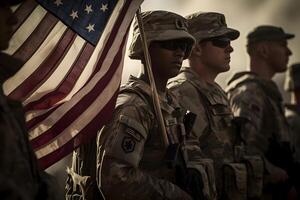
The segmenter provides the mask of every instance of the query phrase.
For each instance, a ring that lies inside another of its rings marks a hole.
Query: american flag
[[[37,2],[28,0],[13,10],[19,21],[14,30],[14,34],[7,53],[24,61],[24,65],[17,74],[5,82],[4,87],[5,93],[14,99],[22,100],[26,113],[26,121],[29,133],[29,139],[36,154],[41,168],[45,169],[68,154],[76,147],[94,137],[98,130],[110,119],[115,103],[121,79],[127,38],[130,25],[135,13],[143,0],[38,0]]]

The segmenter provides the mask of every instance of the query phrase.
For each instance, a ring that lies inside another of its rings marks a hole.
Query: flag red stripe
[[[18,7],[14,14],[18,21],[14,26],[13,29],[13,33],[17,32],[16,31],[23,23],[32,12],[38,5],[35,1],[29,0],[31,1],[26,1]]]
[[[50,141],[54,138],[60,133],[68,126],[85,110],[87,106],[92,104],[95,99],[99,96],[106,87],[117,69],[122,59],[123,52],[123,48],[121,48],[119,48],[118,52],[115,57],[109,69],[109,70],[104,76],[86,96],[85,96],[70,110],[58,121],[49,129],[46,131],[41,135],[31,140],[32,147],[36,150]],[[121,47],[123,47],[124,44],[126,40],[126,36],[125,35],[122,42]],[[109,46],[106,47],[109,48]]]
[[[73,42],[76,37],[76,35],[71,29],[67,29],[67,30],[64,34],[64,35],[57,44],[57,45],[52,51],[50,54],[36,70],[21,84],[14,90],[11,92],[9,96],[14,99],[20,99],[23,101],[34,92],[35,89],[39,87],[42,83],[46,81],[47,79],[58,66],[61,60],[63,59],[65,54],[66,54],[73,43]]]
[[[119,20],[123,20],[126,14],[127,9],[128,9],[131,2],[132,1],[126,1],[126,2],[115,24],[108,40],[105,47],[99,60],[99,62],[96,67],[98,70],[94,72],[94,74],[89,78],[91,79],[94,75],[101,67],[105,57],[101,56],[104,54],[107,55],[108,51],[112,45],[113,42],[115,37],[118,32],[119,27],[121,26],[121,21]],[[52,110],[49,112],[47,112],[40,116],[39,116],[37,120],[30,120],[33,122],[30,122],[28,128],[32,129],[40,123],[50,115],[51,112],[52,114]],[[130,27],[128,27],[127,31],[128,33],[128,31]],[[86,82],[88,83],[90,80]],[[77,105],[73,106],[76,107]],[[36,139],[40,137],[35,138]],[[124,38],[123,40],[124,43]],[[127,37],[123,37],[125,38]],[[89,105],[88,103],[87,105]],[[44,136],[44,133],[43,134]]]
[[[22,61],[27,62],[32,56],[40,46],[45,39],[56,24],[59,20],[51,14],[47,13],[32,33],[19,48],[14,54],[14,57],[21,59]]]
[[[111,118],[112,111],[114,108],[117,95],[117,91],[114,95],[101,111],[97,115],[87,126],[83,128],[79,135],[68,142],[61,148],[57,149],[56,151],[52,152],[38,160],[40,168],[42,169],[46,169],[47,168],[65,156],[69,154],[72,150],[76,148],[81,144],[95,137],[97,131],[101,129],[103,125],[107,124],[107,120]],[[78,142],[74,142],[74,140],[76,141]]]
[[[76,83],[77,80],[83,71],[88,61],[94,50],[96,48],[89,43],[85,43],[85,47],[82,50],[82,51],[77,58],[70,70],[61,83],[54,91],[48,93],[39,99],[30,103],[26,105],[25,109],[26,111],[31,110],[49,109],[50,108],[54,106],[55,104],[61,100],[66,97],[73,88]]]
[[[36,117],[31,119],[32,120],[26,121],[26,125],[28,131],[29,130],[36,126],[38,126],[36,125],[45,119],[55,111],[59,106],[56,106],[56,107],[49,110],[45,113]]]

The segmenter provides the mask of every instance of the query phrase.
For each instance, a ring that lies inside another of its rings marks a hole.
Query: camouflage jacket
[[[294,143],[292,144],[295,149],[295,152],[294,157],[296,160],[296,161],[300,162],[300,106],[298,105],[292,105],[289,104],[285,105],[285,115],[290,126],[291,130],[291,141]]]
[[[242,136],[247,143],[247,150],[249,154],[258,154],[262,156],[267,156],[268,153],[273,151],[276,149],[272,149],[271,140],[279,144],[290,143],[289,128],[286,119],[285,119],[281,95],[276,85],[273,81],[260,78],[256,74],[249,72],[242,72],[237,74],[229,81],[227,90],[231,105],[235,116],[244,117],[247,121],[242,131]],[[266,166],[268,171],[272,174],[273,166],[268,161]]]
[[[28,133],[26,127],[23,107],[21,102],[9,99],[3,93],[2,86],[0,92],[0,148],[0,191],[1,199],[13,199],[32,200],[37,199],[54,200],[62,199],[63,195],[58,192],[58,188],[54,177],[42,171],[38,168],[36,156],[32,149],[28,139]],[[22,62],[4,53],[0,53],[0,82],[1,84],[10,77],[15,74],[22,65]]]
[[[191,68],[183,67],[178,76],[170,80],[168,87],[176,96],[180,102],[181,106],[191,111],[197,115],[196,121],[191,134],[193,139],[199,141],[201,150],[205,157],[213,159],[215,166],[217,187],[221,190],[222,178],[221,168],[224,163],[229,163],[234,161],[233,149],[233,145],[235,138],[232,125],[233,114],[232,113],[225,93],[220,86],[216,83],[211,84],[201,80],[201,79]]]
[[[97,180],[107,199],[190,199],[192,198],[175,184],[175,170],[167,167],[167,163],[165,159],[165,148],[163,145],[160,133],[152,105],[150,90],[149,85],[138,79],[131,77],[128,83],[122,87],[118,97],[115,111],[111,123],[104,127],[98,135],[97,144]],[[180,119],[174,115],[174,110],[179,107],[168,92],[164,95],[160,94],[160,98],[161,106],[168,134],[175,133],[172,136],[174,140],[179,136],[178,127]]]
[[[2,86],[0,92],[0,132],[1,130],[0,139],[0,182],[5,180],[6,187],[10,187],[9,192],[15,195],[19,194],[22,199],[36,199],[37,197],[40,184],[40,177],[35,155],[30,146],[26,129],[23,108],[20,102],[8,99],[3,93]],[[1,85],[9,77],[15,73],[16,66],[9,66],[9,64],[14,63],[17,65],[19,63],[15,59],[5,54],[0,54],[0,77]],[[5,198],[2,195],[0,199]]]

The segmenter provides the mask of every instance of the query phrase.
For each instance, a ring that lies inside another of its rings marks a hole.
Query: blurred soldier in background
[[[237,73],[233,77],[229,82],[227,90],[231,105],[235,116],[242,117],[245,121],[242,127],[242,136],[247,144],[247,152],[250,154],[259,154],[264,157],[266,178],[264,182],[267,190],[273,194],[273,199],[292,199],[296,198],[296,194],[294,186],[297,181],[298,173],[293,160],[290,139],[290,131],[284,115],[284,111],[282,97],[276,85],[271,78],[277,73],[286,71],[289,57],[292,53],[287,45],[287,40],[293,38],[294,34],[285,33],[282,28],[273,26],[257,26],[248,36],[247,50],[250,57],[250,71]]]
[[[286,79],[285,89],[291,93],[291,102],[290,104],[286,104],[286,107],[285,114],[291,129],[291,140],[295,149],[295,152],[294,157],[297,162],[300,162],[300,63],[292,64],[288,71]]]
[[[135,20],[132,45],[131,43],[129,58],[140,60],[142,64],[142,70],[138,77],[131,76],[126,84],[121,87],[112,120],[109,124],[102,129],[97,138],[97,170],[92,164],[91,151],[87,154],[82,153],[73,155],[73,167],[71,171],[72,178],[68,185],[68,199],[75,199],[79,197],[83,199],[91,199],[88,190],[91,185],[92,176],[96,176],[98,186],[103,192],[106,199],[192,199],[191,195],[175,184],[177,180],[175,168],[169,167],[166,157],[166,148],[163,143],[161,133],[152,102],[152,95],[147,72],[144,68],[145,62],[142,46],[140,33],[137,22]],[[184,59],[188,57],[195,40],[187,31],[186,19],[179,15],[165,11],[150,11],[142,13],[142,17],[155,81],[158,92],[160,104],[170,144],[180,142],[185,136],[184,128],[182,129],[184,112],[178,106],[176,101],[166,88],[167,80],[177,75]],[[96,171],[90,173],[91,169]],[[88,162],[92,165],[87,166]]]
[[[246,164],[242,162],[243,157],[242,153],[241,142],[235,128],[233,121],[233,115],[226,94],[222,89],[215,81],[217,75],[230,69],[230,54],[234,51],[230,43],[239,37],[239,31],[231,28],[228,28],[223,14],[211,12],[205,13],[198,12],[187,17],[189,24],[189,31],[195,37],[197,41],[189,59],[189,63],[190,67],[182,67],[179,75],[169,81],[168,87],[175,93],[183,107],[197,114],[196,122],[191,134],[195,141],[200,141],[200,147],[205,157],[213,160],[216,177],[216,182],[218,199],[247,199],[247,171]],[[248,194],[251,198],[258,195]],[[258,187],[261,183],[256,183]],[[257,187],[256,191],[260,191]]]
[[[38,169],[36,157],[29,143],[25,123],[24,114],[21,102],[12,100],[6,97],[3,92],[2,85],[7,79],[15,74],[19,70],[23,63],[19,60],[2,52],[0,52],[0,79],[1,83],[0,94],[0,174],[0,200],[29,200],[52,199],[61,199],[55,195],[58,195],[58,191],[50,190],[55,187],[55,181],[48,175],[42,172]],[[0,51],[2,51],[8,48],[10,39],[12,35],[13,27],[17,22],[16,16],[14,16],[10,7],[22,2],[22,0],[8,0],[4,1],[0,1]]]

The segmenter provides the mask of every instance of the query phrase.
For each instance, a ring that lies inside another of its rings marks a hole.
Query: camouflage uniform
[[[102,181],[101,186],[109,199],[189,199],[187,194],[177,186],[175,184],[175,170],[168,168],[165,158],[165,149],[163,145],[151,102],[151,97],[149,85],[135,78],[131,77],[127,85],[121,88],[121,93],[118,98],[116,108],[112,122],[102,130],[97,139],[98,145],[98,159],[99,181]],[[171,96],[167,93],[165,97],[161,94],[160,99],[163,115],[166,122],[168,133],[174,132],[178,134],[177,128],[181,119],[175,117],[176,108],[178,108]],[[175,135],[172,137],[178,137],[181,135]],[[118,193],[114,192],[118,187]]]
[[[102,129],[97,138],[97,158],[95,153],[96,149],[94,140],[91,144],[81,146],[73,155],[73,162],[72,169],[69,169],[69,176],[67,187],[68,190],[67,195],[67,199],[95,199],[94,195],[102,190],[106,198],[111,199],[192,199],[189,195],[175,184],[175,168],[167,168],[167,163],[165,159],[165,148],[161,139],[161,136],[153,109],[149,84],[136,78],[131,77],[127,84],[121,87],[113,117],[110,123]],[[189,54],[195,39],[187,32],[186,23],[184,18],[176,14],[164,11],[143,12],[142,15],[148,47],[152,41],[158,41],[178,39],[185,39],[189,45],[185,55],[185,59]],[[166,94],[160,94],[160,98],[163,115],[167,128],[170,137],[178,141],[182,133],[177,130],[182,124],[182,116],[175,101],[167,91]],[[141,60],[143,55],[138,27],[135,22],[133,40],[130,49],[130,58]],[[95,175],[97,180],[98,188],[95,189]]]
[[[247,144],[247,149],[249,153],[254,154],[266,155],[269,150],[271,140],[275,140],[281,143],[289,143],[290,141],[288,124],[284,116],[283,104],[280,92],[275,83],[271,80],[262,79],[252,72],[242,72],[235,75],[229,82],[227,90],[230,101],[233,111],[236,116],[242,117],[248,120],[248,122],[245,126],[245,131],[243,132],[243,137]],[[272,170],[271,165],[269,170]]]
[[[297,104],[286,104],[285,107],[285,115],[287,119],[291,129],[291,140],[293,143],[293,147],[295,148],[295,152],[294,156],[297,161],[300,162],[300,110],[300,105],[296,103]],[[292,92],[295,90],[299,91],[300,87],[300,65],[298,62],[297,64],[293,64],[287,74],[287,76],[285,88],[287,91]]]
[[[197,115],[196,121],[192,131],[192,139],[200,142],[200,147],[205,157],[213,160],[216,177],[216,184],[219,199],[243,199],[256,197],[260,195],[262,180],[262,163],[259,158],[255,157],[245,156],[242,142],[237,132],[237,127],[234,122],[233,114],[230,107],[226,94],[220,86],[216,83],[210,83],[205,81],[194,71],[192,67],[183,67],[178,76],[170,80],[168,84],[168,88],[175,93],[179,100],[181,105],[186,109],[190,110]],[[226,37],[232,40],[236,39],[239,35],[238,31],[227,27],[224,14],[209,12],[207,13],[196,13],[187,17],[189,20],[189,29],[198,41],[206,40],[217,37]],[[247,170],[252,172],[247,173]],[[254,168],[258,169],[252,170]]]
[[[292,163],[289,126],[284,115],[284,109],[281,95],[275,83],[271,80],[262,79],[255,74],[250,72],[242,72],[235,75],[230,81],[228,87],[228,94],[233,111],[235,115],[246,119],[246,122],[243,127],[241,132],[243,138],[246,142],[247,146],[247,153],[251,155],[258,154],[264,158],[265,164],[265,175],[278,173],[275,167],[279,167],[286,170],[290,169],[294,171],[289,165]],[[268,185],[268,176],[265,176],[265,195],[267,195],[271,192],[273,195],[285,195],[282,192],[275,194],[276,192],[288,190],[288,188],[290,183],[283,185]],[[268,187],[274,187],[271,191],[269,191]],[[279,186],[278,190],[274,188]]]
[[[0,164],[0,182],[5,181],[6,188],[11,186],[9,193],[16,195],[19,193],[21,199],[37,199],[39,189],[41,182],[35,156],[28,141],[28,137],[25,125],[22,103],[8,99],[3,93],[2,86],[0,92],[0,123],[1,137],[0,141],[1,145],[0,156],[1,161]],[[0,53],[0,80],[2,85],[4,81],[15,73],[21,65],[20,61],[2,53]]]
[[[231,105],[235,116],[243,118],[245,122],[241,129],[242,135],[247,145],[247,152],[250,154],[259,154],[263,157],[265,162],[264,185],[264,195],[271,195],[275,199],[283,199],[290,195],[293,187],[298,185],[299,175],[299,165],[293,161],[289,127],[284,114],[283,99],[276,85],[271,79],[274,74],[285,70],[288,58],[291,54],[290,50],[287,46],[287,40],[293,38],[294,34],[285,33],[283,29],[279,27],[266,25],[257,27],[247,35],[248,41],[247,48],[251,61],[251,70],[254,72],[242,72],[235,74],[233,78],[229,81],[227,90]],[[270,70],[272,68],[270,76],[265,77],[263,73]],[[263,67],[267,67],[261,73],[258,69]],[[261,50],[266,47],[267,52]],[[260,74],[255,74],[256,69]],[[271,66],[270,60],[274,61]],[[274,47],[274,51],[270,50]],[[266,56],[262,55],[266,52]],[[275,54],[277,57],[273,58]]]
[[[196,120],[192,133],[191,138],[200,142],[200,147],[205,157],[213,159],[215,164],[216,172],[216,177],[218,192],[222,191],[222,177],[221,170],[224,163],[230,163],[234,161],[233,154],[233,143],[235,139],[233,132],[231,121],[233,116],[225,93],[217,83],[212,84],[201,80],[199,76],[190,68],[185,67],[181,69],[180,74],[169,83],[168,86],[176,95],[180,101],[180,104],[187,109],[198,115],[197,116]]]

